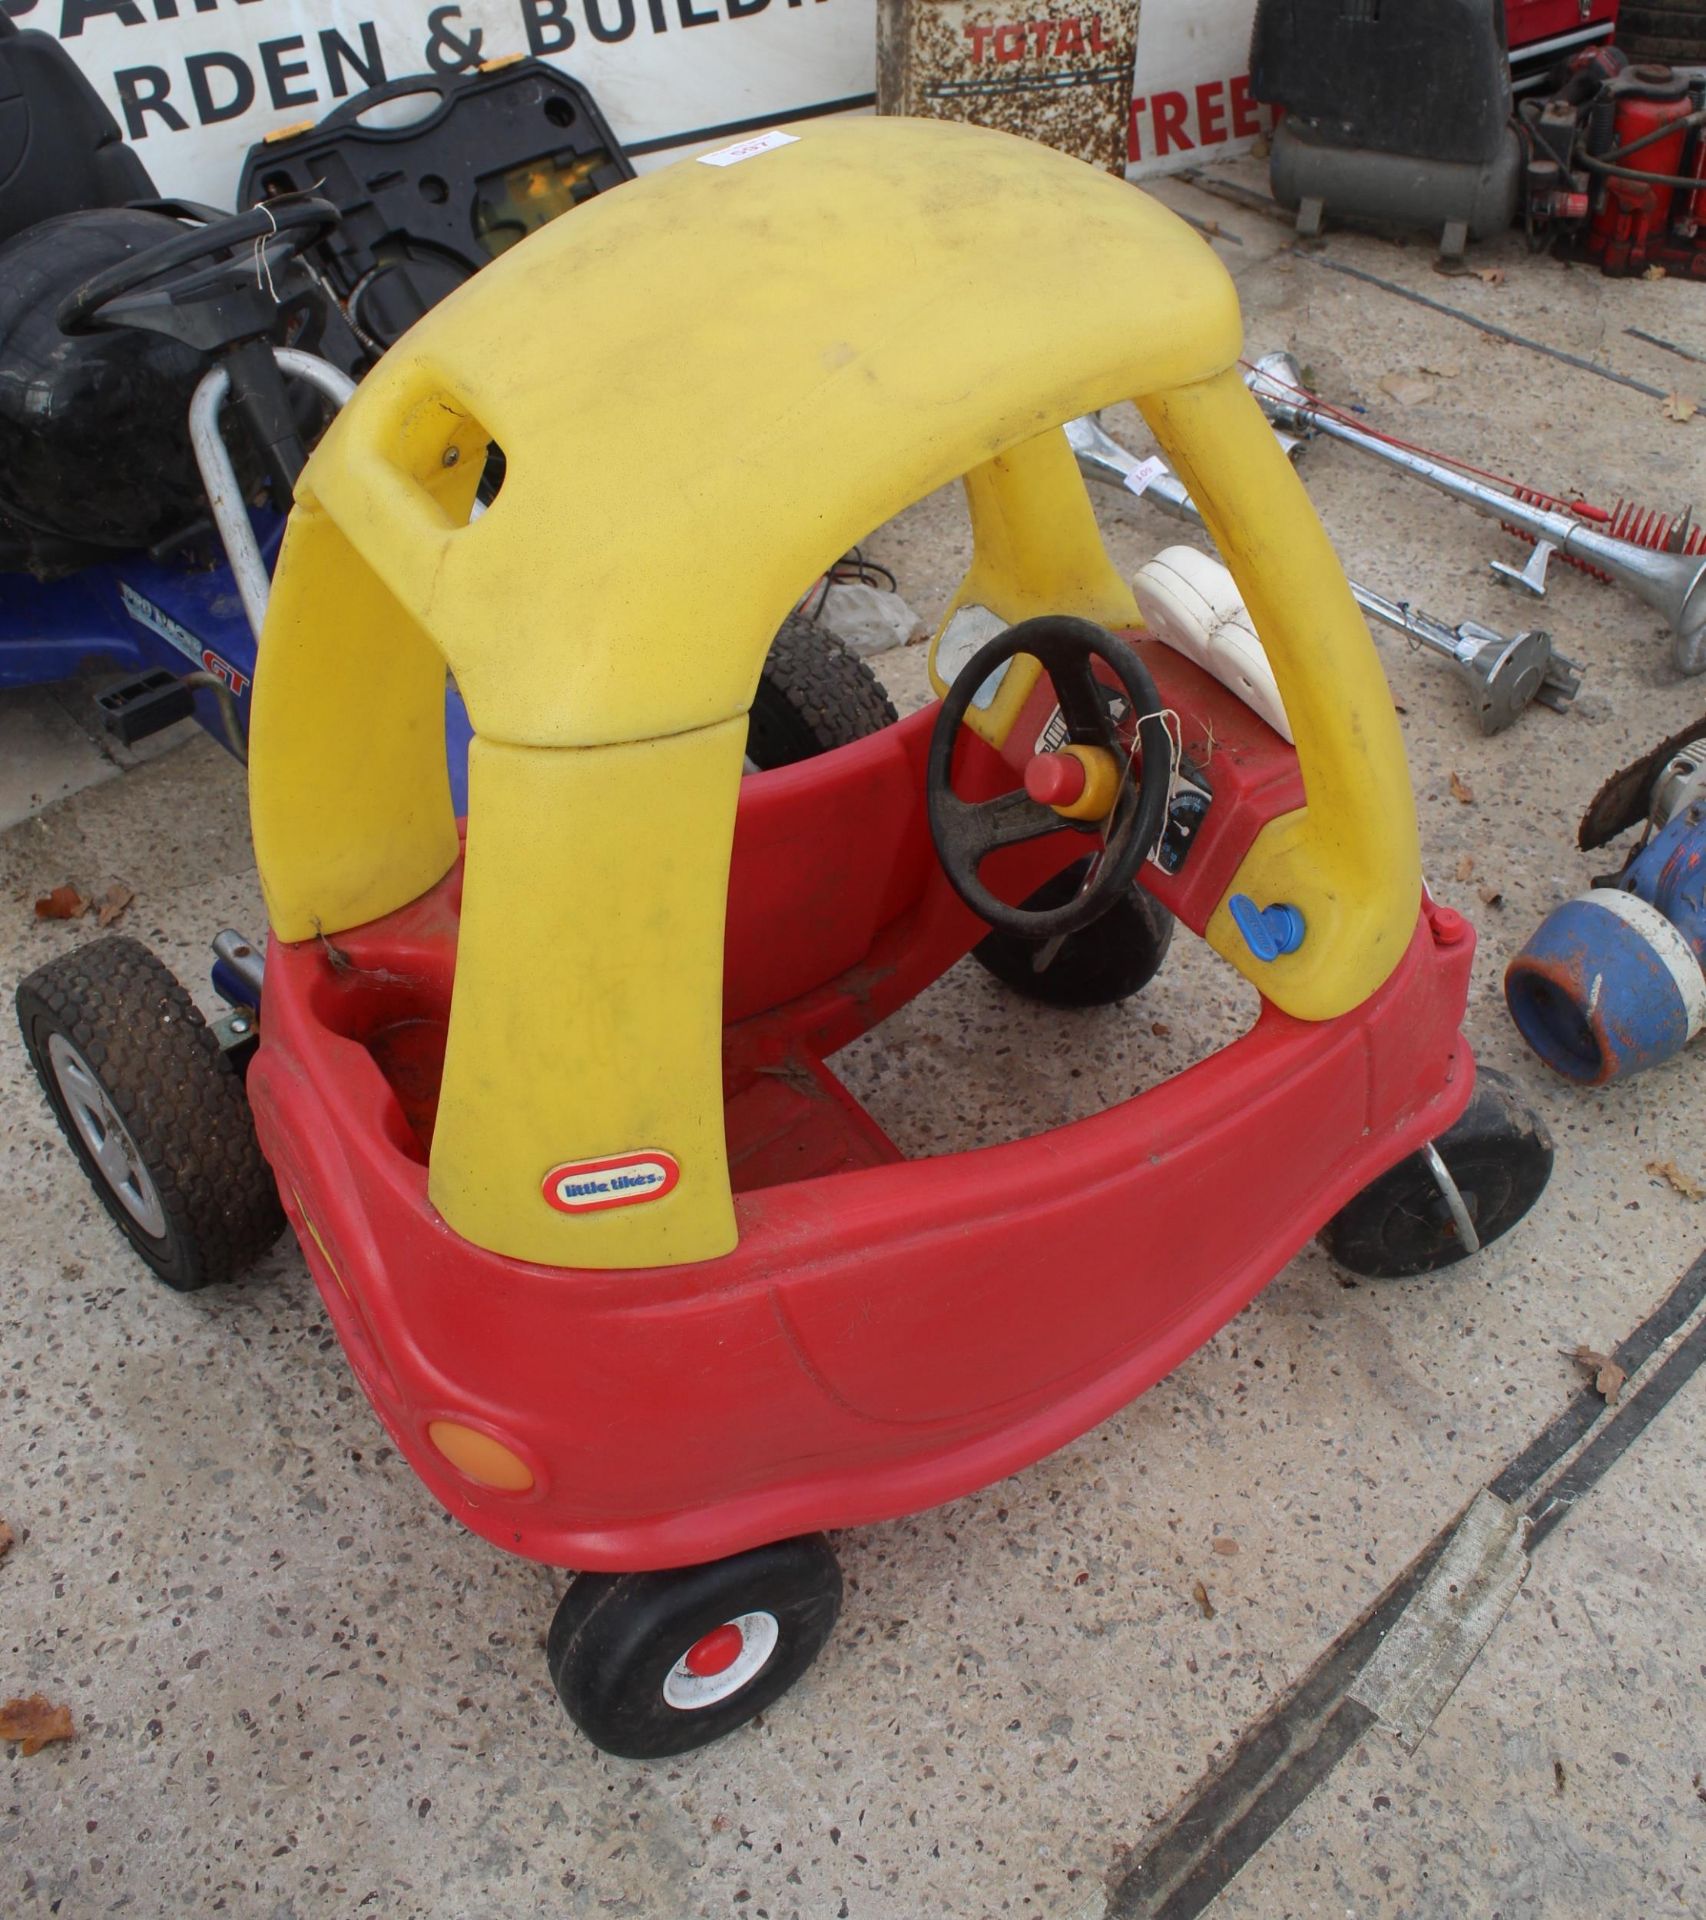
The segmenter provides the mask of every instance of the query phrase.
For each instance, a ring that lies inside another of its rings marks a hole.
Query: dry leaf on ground
[[[44,920],[67,920],[79,918],[88,911],[91,902],[72,885],[66,883],[37,898],[34,907],[35,917]]]
[[[1503,896],[1500,890],[1488,887],[1478,889],[1479,896],[1483,904],[1491,908],[1498,908],[1503,906]]]
[[[0,1739],[20,1743],[23,1756],[30,1757],[50,1743],[72,1740],[74,1733],[71,1711],[66,1705],[55,1706],[39,1693],[26,1698],[15,1698],[0,1705]]]
[[[134,891],[121,882],[115,882],[108,886],[94,903],[98,926],[104,931],[116,922],[136,897]]]
[[[1583,1344],[1576,1349],[1571,1358],[1592,1377],[1594,1386],[1609,1407],[1616,1404],[1627,1377],[1625,1370],[1609,1357]]]
[[[1663,417],[1676,423],[1686,423],[1699,412],[1699,402],[1674,389],[1665,399],[1662,406]]]
[[[1236,1539],[1226,1536],[1218,1536],[1212,1542],[1212,1550],[1217,1553],[1226,1556],[1236,1555],[1240,1549]]]
[[[3,1560],[14,1543],[15,1536],[9,1526],[0,1520],[0,1560]]]
[[[1673,1161],[1667,1160],[1646,1163],[1646,1171],[1656,1178],[1664,1181],[1685,1198],[1695,1200],[1706,1198],[1706,1190],[1679,1169]]]
[[[1204,1618],[1211,1619],[1215,1617],[1215,1610],[1204,1584],[1199,1580],[1193,1584],[1192,1595]]]
[[[1449,788],[1452,795],[1461,805],[1476,805],[1474,792],[1463,778],[1454,770],[1449,775]]]
[[[1467,882],[1473,878],[1475,871],[1475,863],[1474,858],[1471,854],[1465,853],[1459,858],[1456,868],[1456,877],[1459,882]]]
[[[1420,370],[1424,374],[1442,378],[1458,378],[1462,370],[1461,363],[1454,361],[1442,361],[1436,365],[1423,363]]]

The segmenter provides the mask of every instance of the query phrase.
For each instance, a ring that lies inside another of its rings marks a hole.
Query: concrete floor
[[[1665,1160],[1706,1186],[1706,1083],[1693,1059],[1604,1095],[1571,1093],[1527,1056],[1503,1014],[1501,966],[1544,911],[1602,865],[1573,851],[1574,822],[1603,775],[1706,710],[1706,686],[1677,679],[1662,623],[1631,595],[1563,572],[1543,616],[1588,677],[1574,709],[1483,740],[1449,674],[1384,633],[1377,641],[1401,706],[1431,885],[1482,932],[1466,1030],[1483,1059],[1510,1072],[1555,1133],[1559,1166],[1548,1196],[1516,1233],[1446,1279],[1356,1286],[1312,1250],[1154,1392],[1056,1456],[953,1506],[842,1537],[847,1606],[825,1656],[763,1723],[704,1753],[648,1767],[605,1759],[574,1736],[545,1680],[543,1641],[562,1576],[500,1555],[440,1515],[391,1448],[352,1381],[293,1243],[281,1242],[247,1285],[181,1298],[152,1284],[91,1200],[47,1116],[9,1021],[1,1028],[0,1519],[18,1535],[0,1570],[0,1696],[40,1691],[73,1709],[76,1739],[3,1765],[0,1911],[32,1915],[757,1916],[762,1920],[1149,1914],[1139,1872],[1150,1832],[1204,1783],[1478,1490],[1579,1392],[1570,1349],[1612,1346],[1667,1294],[1706,1241],[1706,1208],[1646,1170]],[[1706,1384],[1685,1384],[1539,1550],[1520,1596],[1415,1754],[1371,1728],[1216,1897],[1173,1914],[1615,1919],[1706,1912],[1706,1644],[1699,1451]],[[1331,398],[1367,404],[1379,424],[1551,489],[1674,506],[1706,489],[1706,422],[1670,423],[1658,404],[1293,257],[1282,227],[1173,181],[1162,196],[1220,229],[1255,348],[1292,347]],[[1126,1009],[1066,1017],[1019,1005],[968,964],[837,1061],[850,1085],[909,1152],[1015,1136],[1122,1098],[1220,1044],[1250,1020],[1254,997],[1186,937],[1158,982]],[[173,754],[83,785],[84,747],[31,775],[42,809],[0,835],[0,976],[6,985],[90,930],[34,922],[29,902],[60,881],[136,888],[125,924],[203,991],[206,939],[223,923],[261,929],[238,769],[200,737]],[[1664,282],[1610,282],[1503,245],[1476,254],[1503,282],[1437,277],[1426,248],[1334,235],[1328,254],[1667,388],[1701,371],[1624,335],[1626,325],[1706,348],[1699,290]],[[1350,572],[1445,617],[1514,627],[1533,617],[1484,567],[1519,550],[1489,523],[1338,448],[1317,446],[1302,470]],[[932,620],[965,551],[958,496],[933,496],[869,542]],[[1147,505],[1098,490],[1109,546],[1129,568],[1181,535]],[[921,649],[877,661],[904,704],[922,697]],[[1396,373],[1428,383],[1419,403],[1401,407],[1378,384]]]

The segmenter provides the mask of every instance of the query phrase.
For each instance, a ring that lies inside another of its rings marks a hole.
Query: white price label
[[[773,129],[712,153],[699,156],[699,163],[719,167],[730,166],[770,150],[797,142],[799,136]]]
[[[1157,456],[1151,456],[1138,464],[1124,479],[1123,485],[1135,495],[1141,497],[1153,483],[1167,471],[1166,462]]]

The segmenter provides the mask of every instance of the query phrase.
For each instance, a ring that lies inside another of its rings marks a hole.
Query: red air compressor
[[[1597,261],[1607,275],[1638,274],[1656,266],[1677,277],[1706,278],[1706,83],[1659,64],[1632,65],[1616,49],[1599,47],[1579,51],[1555,76],[1553,98],[1521,102],[1518,115],[1525,145],[1523,208],[1530,244]]]

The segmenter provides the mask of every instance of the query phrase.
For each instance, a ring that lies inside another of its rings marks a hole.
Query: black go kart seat
[[[155,198],[155,185],[94,88],[59,42],[45,32],[20,29],[0,12],[0,244],[51,216],[83,210],[120,207],[132,201]]]

